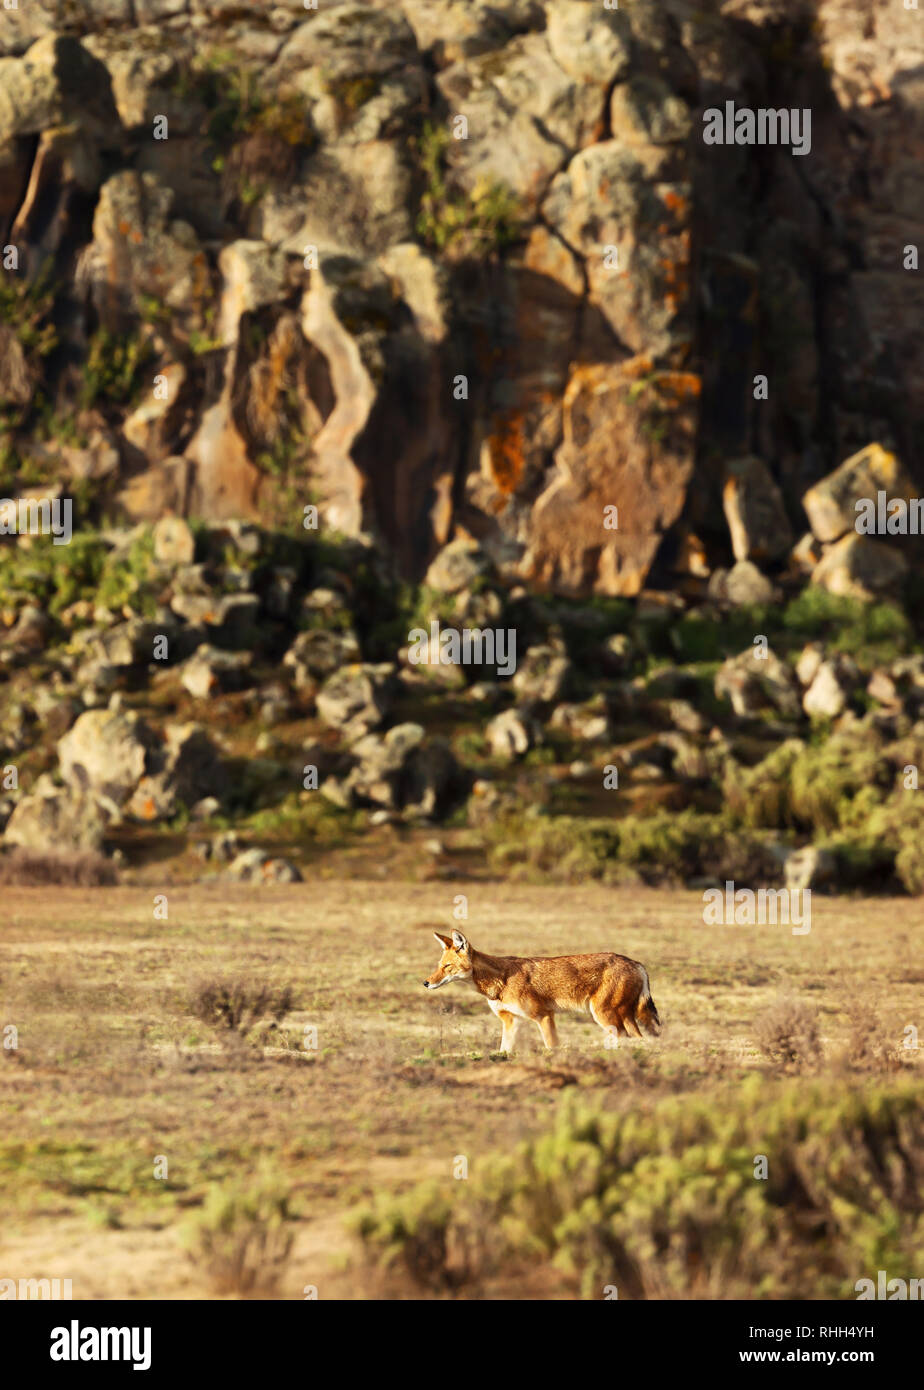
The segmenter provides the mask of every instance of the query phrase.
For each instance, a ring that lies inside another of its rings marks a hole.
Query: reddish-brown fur
[[[502,1050],[510,1052],[519,1020],[525,1018],[537,1024],[546,1047],[554,1047],[557,1041],[554,1014],[561,1011],[588,1011],[611,1036],[642,1035],[641,1027],[653,1034],[660,1032],[660,1020],[650,990],[646,968],[641,963],[613,952],[545,958],[493,956],[477,950],[457,931],[450,937],[434,932],[444,950],[437,968],[424,984],[431,990],[454,980],[471,983],[486,999],[502,1022]]]

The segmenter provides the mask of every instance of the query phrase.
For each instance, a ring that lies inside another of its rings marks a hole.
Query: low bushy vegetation
[[[198,982],[193,989],[190,1001],[190,1012],[206,1023],[244,1036],[262,1020],[278,1024],[293,1006],[293,991],[291,986],[252,981],[240,978],[210,978]]]
[[[21,847],[15,847],[0,855],[0,886],[38,887],[67,885],[85,887],[107,886],[117,882],[118,875],[115,864],[104,855],[93,851],[56,852],[32,850]]]
[[[515,195],[502,184],[480,179],[469,195],[451,188],[446,166],[446,154],[451,137],[445,128],[426,124],[418,143],[419,160],[426,182],[417,222],[417,233],[428,246],[445,255],[481,259],[513,243],[520,233],[522,218]]]
[[[450,1201],[446,1185],[433,1184],[361,1211],[354,1225],[368,1252],[427,1292],[467,1292],[500,1264],[548,1262],[562,1274],[567,1288],[593,1299],[615,1286],[620,1298],[850,1298],[857,1278],[881,1268],[917,1269],[924,1239],[924,1200],[921,1191],[924,1122],[920,1086],[898,1081],[853,1096],[829,1085],[788,1083],[771,1090],[755,1076],[733,1094],[661,1103],[648,1113],[607,1114],[576,1103],[564,1106],[552,1131],[522,1145],[512,1157],[492,1159],[470,1184],[454,1184]],[[474,1225],[492,1236],[473,1269],[470,1231]]]
[[[270,1176],[264,1175],[252,1184],[237,1179],[212,1187],[202,1208],[189,1221],[184,1232],[184,1240],[189,1256],[200,1269],[216,1293],[243,1296],[271,1296],[277,1289],[290,1255],[293,1238],[288,1194]]]
[[[495,827],[489,852],[491,866],[515,879],[546,878],[564,882],[590,879],[613,883],[632,881],[681,883],[696,876],[735,877],[741,884],[753,879],[766,882],[774,865],[761,837],[734,825],[721,815],[689,809],[678,813],[662,810],[646,815],[630,815],[617,819],[544,815],[516,810],[501,817]]]
[[[36,602],[55,617],[79,600],[90,600],[119,614],[125,604],[144,617],[152,615],[157,605],[157,597],[162,585],[153,565],[153,538],[150,528],[142,528],[127,547],[114,551],[95,533],[76,533],[68,546],[3,547],[0,551],[0,605],[15,608],[23,602]]]

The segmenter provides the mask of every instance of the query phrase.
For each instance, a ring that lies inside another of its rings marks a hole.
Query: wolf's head
[[[454,980],[469,981],[472,977],[471,949],[465,937],[459,931],[453,931],[451,937],[434,932],[435,937],[442,948],[442,954],[436,970],[423,984],[427,989],[435,989]]]

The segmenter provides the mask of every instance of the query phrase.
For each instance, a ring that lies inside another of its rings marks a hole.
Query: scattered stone
[[[486,727],[485,734],[493,756],[510,760],[524,755],[536,743],[537,731],[533,720],[524,710],[512,709],[504,711],[493,718]]]
[[[706,781],[710,775],[711,765],[709,757],[692,739],[679,732],[669,732],[658,735],[658,745],[669,752],[671,760],[671,769],[675,776],[692,781]]]
[[[3,636],[0,648],[0,661],[8,663],[36,654],[44,650],[51,625],[46,614],[35,605],[27,604],[20,610],[18,618],[12,629]]]
[[[53,852],[89,850],[98,851],[102,849],[108,821],[104,806],[91,791],[75,787],[57,787],[48,778],[40,777],[34,791],[20,797],[8,820],[4,834],[4,843],[33,850]]]
[[[687,700],[679,699],[673,699],[668,702],[668,712],[672,723],[680,732],[696,735],[706,731],[706,721],[696,708]]]
[[[470,587],[474,582],[488,571],[491,563],[476,541],[460,539],[451,542],[442,549],[430,564],[424,581],[426,586],[440,593],[455,594]]]
[[[521,700],[551,705],[561,700],[565,694],[572,674],[572,665],[561,644],[534,645],[527,651],[511,681],[512,687]]]
[[[317,696],[317,710],[324,722],[339,729],[349,738],[362,736],[382,723],[390,704],[390,690],[394,675],[393,667],[389,664],[360,664],[344,667],[328,677]]]
[[[828,548],[812,573],[811,582],[835,595],[850,597],[869,602],[879,597],[896,593],[907,574],[907,563],[902,554],[882,542],[852,532]]]
[[[213,837],[210,843],[211,857],[220,862],[229,862],[238,854],[240,846],[239,838],[235,832],[225,831]]]
[[[260,599],[255,593],[240,593],[224,595],[179,592],[174,593],[169,604],[173,613],[192,624],[205,624],[210,631],[210,637],[218,646],[234,648],[250,648],[259,629]]]
[[[717,698],[730,700],[735,714],[746,718],[770,707],[787,716],[797,716],[801,713],[798,689],[792,670],[768,648],[765,657],[759,657],[753,647],[736,656],[727,658],[716,675],[714,687]]]
[[[176,814],[180,806],[193,806],[204,794],[222,797],[227,788],[227,773],[216,748],[205,729],[197,723],[167,725],[163,744],[156,747],[150,755],[148,772],[140,780],[127,806],[129,814],[142,821],[168,818]]]
[[[791,891],[813,890],[833,883],[836,875],[837,864],[836,857],[829,851],[813,846],[807,846],[787,854],[784,862],[785,886]]]
[[[843,665],[826,659],[820,664],[814,677],[802,700],[803,707],[806,714],[813,718],[833,719],[840,715],[846,707],[849,695],[849,685],[842,679]]]
[[[298,868],[286,858],[271,856],[267,851],[260,849],[250,849],[238,854],[232,862],[228,871],[228,876],[237,881],[266,884],[302,882],[302,876]]]
[[[814,642],[806,645],[797,661],[795,669],[797,678],[803,688],[809,687],[813,682],[824,659],[824,648],[821,643]]]
[[[780,491],[767,466],[760,458],[751,456],[730,462],[726,469],[726,479],[723,491],[723,505],[731,536],[733,553],[738,562],[773,559],[783,556],[792,544],[792,531]]]
[[[196,699],[204,700],[217,693],[241,690],[247,685],[253,655],[249,652],[228,652],[203,644],[182,666],[180,672],[181,685]]]
[[[488,681],[478,681],[468,688],[467,694],[469,699],[480,703],[495,704],[503,698],[503,689],[498,682]]]
[[[293,670],[296,687],[313,686],[317,680],[323,680],[345,666],[352,665],[361,660],[360,646],[356,634],[351,630],[315,629],[298,634],[283,660],[283,665]]]
[[[573,738],[595,743],[612,737],[612,729],[606,702],[603,696],[598,695],[583,704],[564,704],[557,707],[551,716],[550,723],[551,728],[565,731]]]
[[[833,542],[851,532],[857,540],[856,525],[858,518],[856,503],[863,499],[870,499],[875,503],[878,491],[884,491],[889,499],[898,498],[908,502],[915,494],[914,486],[896,456],[875,443],[853,455],[825,478],[808,490],[802,500],[814,536],[821,542]]]
[[[191,529],[186,521],[178,517],[163,517],[153,527],[153,540],[154,558],[159,563],[172,566],[192,565],[195,551],[195,540]]]
[[[604,673],[608,675],[621,675],[626,673],[631,666],[633,657],[631,640],[626,633],[615,633],[607,637],[602,644],[601,651],[601,663]]]
[[[344,807],[368,804],[427,817],[440,817],[462,798],[465,788],[465,779],[446,741],[440,738],[427,738],[421,724],[405,723],[392,728],[384,736],[368,734],[352,745],[350,753],[354,763],[346,775],[329,777],[322,783],[321,791],[336,804]]]
[[[775,587],[750,560],[739,560],[726,575],[725,582],[725,593],[728,602],[736,606],[763,605],[772,603],[778,595]]]
[[[885,706],[900,706],[902,702],[896,682],[890,674],[878,667],[871,675],[866,687],[867,694],[878,703]]]
[[[92,708],[80,716],[70,730],[57,744],[62,779],[70,786],[84,792],[102,793],[120,806],[126,803],[145,772],[156,744],[152,731],[140,717],[120,712]]]

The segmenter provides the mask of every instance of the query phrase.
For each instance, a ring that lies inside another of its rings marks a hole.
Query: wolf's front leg
[[[507,1011],[499,1011],[498,1016],[502,1023],[501,1051],[508,1054],[512,1051],[520,1019],[515,1015]]]
[[[546,1048],[550,1050],[555,1048],[558,1042],[556,1026],[554,1016],[550,1015],[546,1016],[538,1020],[538,1026]]]

